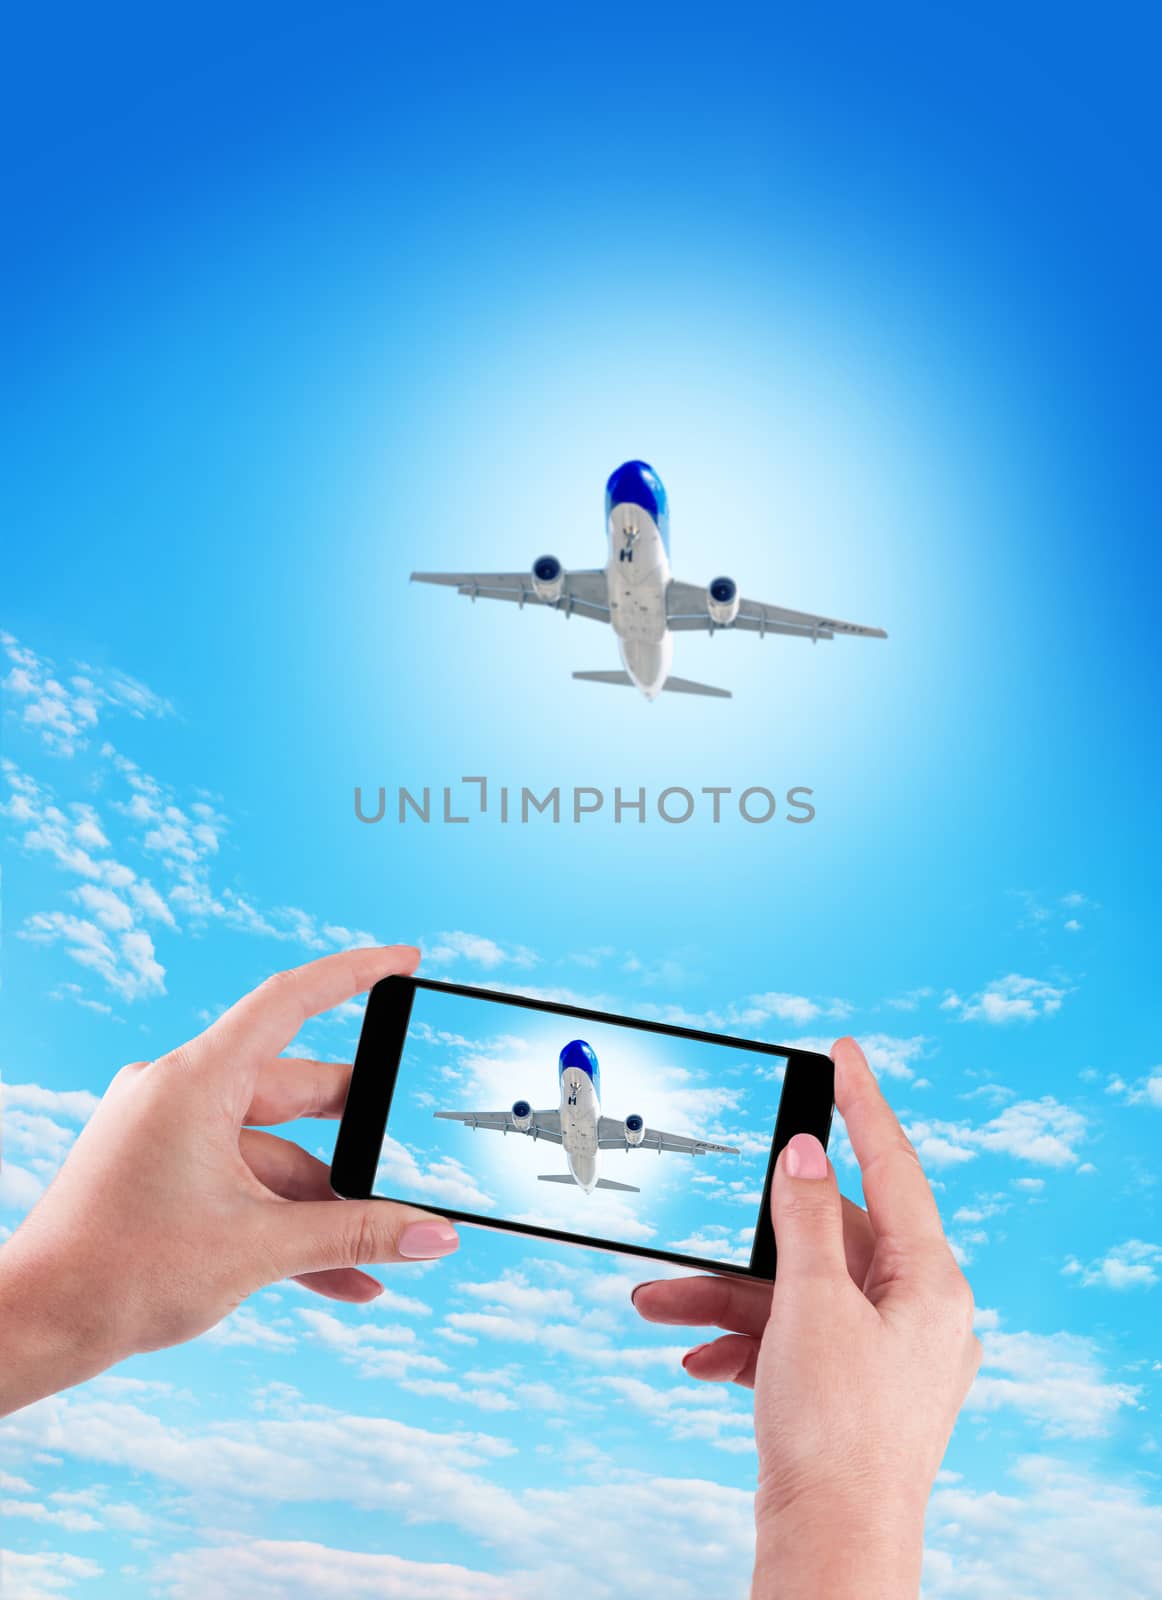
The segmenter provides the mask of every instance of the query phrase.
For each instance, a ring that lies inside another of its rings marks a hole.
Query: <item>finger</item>
[[[286,1199],[337,1202],[329,1183],[329,1170],[324,1163],[291,1142],[269,1134],[246,1130],[240,1137],[240,1151],[251,1171],[266,1188]],[[350,1266],[295,1276],[305,1287],[328,1298],[364,1304],[382,1292],[383,1285],[373,1276]]]
[[[383,1292],[384,1285],[371,1274],[363,1272],[355,1268],[339,1268],[293,1275],[293,1279],[312,1292],[326,1298],[353,1304],[364,1304],[373,1301]]]
[[[321,1201],[274,1207],[267,1224],[267,1247],[282,1277],[342,1267],[436,1259],[453,1252],[460,1242],[452,1222],[410,1206],[379,1200],[346,1200],[338,1203]]]
[[[243,1095],[242,1107],[248,1104],[261,1064],[277,1056],[288,1045],[308,1019],[362,993],[387,975],[412,973],[419,961],[419,951],[412,946],[390,946],[341,952],[274,975],[237,1002],[180,1053],[194,1068],[208,1075],[214,1072]]]
[[[758,1339],[738,1334],[730,1334],[705,1344],[697,1346],[684,1357],[682,1364],[688,1375],[703,1381],[720,1382],[734,1382],[753,1389],[760,1343]]]
[[[274,1124],[291,1121],[301,1117],[338,1118],[342,1114],[352,1069],[350,1064],[320,1062],[307,1059],[280,1056],[263,1064],[259,1069],[244,1120],[245,1124]]]
[[[914,1149],[885,1098],[856,1041],[844,1037],[833,1046],[836,1106],[843,1118],[860,1169],[869,1218],[875,1236],[890,1235],[904,1242],[943,1242],[944,1237],[937,1206]]]
[[[239,1136],[239,1149],[250,1170],[268,1189],[286,1199],[334,1202],[336,1198],[330,1188],[329,1169],[326,1164],[293,1142],[273,1134],[246,1128]]]
[[[636,1286],[631,1293],[632,1306],[644,1320],[663,1324],[689,1326],[712,1326],[760,1337],[768,1319],[772,1291],[770,1283],[752,1279],[705,1276],[646,1281]],[[864,1288],[876,1241],[866,1211],[841,1195],[844,1251],[848,1273],[858,1288]]]
[[[841,1195],[845,1257],[849,1274],[856,1286],[862,1290],[867,1280],[875,1248],[875,1236],[867,1212],[846,1197]]]
[[[820,1141],[810,1134],[798,1133],[789,1142],[778,1157],[771,1192],[772,1215],[777,1249],[776,1283],[780,1288],[787,1284],[814,1282],[849,1282],[844,1240],[843,1213],[834,1172]]]
[[[695,1276],[685,1278],[656,1280],[639,1285],[631,1292],[634,1309],[646,1320],[658,1323],[689,1326],[714,1326],[742,1334],[761,1336],[769,1316],[772,1286],[768,1283],[740,1278]]]

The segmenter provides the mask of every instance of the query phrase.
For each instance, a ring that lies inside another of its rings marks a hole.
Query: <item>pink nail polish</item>
[[[411,1224],[402,1231],[397,1246],[400,1256],[410,1259],[435,1259],[449,1254],[458,1247],[459,1239],[454,1227],[449,1222],[432,1219]]]
[[[798,1133],[789,1141],[783,1158],[786,1174],[793,1179],[821,1179],[826,1177],[828,1172],[827,1156],[819,1140],[807,1133]]]

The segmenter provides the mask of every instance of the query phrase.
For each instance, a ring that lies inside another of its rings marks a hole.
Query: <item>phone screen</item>
[[[626,1020],[532,1006],[416,982],[401,1041],[383,1049],[398,1061],[371,1193],[464,1217],[536,1230],[730,1270],[752,1270],[788,1056],[771,1047],[652,1029]],[[377,1035],[365,1025],[356,1071],[363,1085],[373,1076],[386,1083],[395,1059],[375,1062]]]

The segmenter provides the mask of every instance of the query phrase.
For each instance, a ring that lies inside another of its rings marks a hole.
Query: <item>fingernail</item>
[[[682,1365],[685,1370],[690,1361],[702,1351],[708,1347],[706,1341],[691,1349],[682,1359]]]
[[[635,1286],[631,1292],[631,1304],[636,1305],[636,1297],[639,1292],[650,1285],[654,1280],[649,1280]]]
[[[459,1239],[455,1229],[449,1222],[437,1220],[427,1220],[411,1224],[402,1231],[397,1247],[400,1256],[411,1259],[435,1259],[451,1253],[458,1247]]]
[[[827,1177],[828,1165],[826,1154],[820,1141],[809,1133],[798,1133],[792,1137],[785,1150],[784,1163],[787,1176],[797,1179],[821,1179]]]

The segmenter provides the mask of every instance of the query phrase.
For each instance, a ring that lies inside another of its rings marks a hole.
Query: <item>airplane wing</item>
[[[558,1145],[562,1143],[559,1109],[531,1111],[531,1118],[528,1128],[516,1127],[510,1111],[476,1112],[438,1111],[433,1114],[436,1118],[460,1121],[476,1129],[490,1129],[495,1131],[521,1133],[535,1139],[543,1139]]]
[[[716,630],[721,627],[756,632],[761,636],[770,633],[815,639],[832,639],[836,633],[864,637],[887,638],[886,632],[881,629],[743,599],[735,622],[728,624],[714,623],[709,614],[705,587],[671,580],[667,592],[667,624],[672,631]]]
[[[435,573],[413,572],[410,580],[451,587],[474,600],[480,598],[512,601],[522,608],[527,605],[544,607],[602,622],[610,622],[610,613],[605,572],[600,569],[565,572],[562,595],[555,601],[543,601],[535,594],[530,573]]]
[[[602,1116],[599,1121],[598,1136],[598,1149],[624,1148],[629,1149],[645,1149],[689,1154],[694,1156],[707,1153],[739,1153],[737,1148],[680,1135],[672,1134],[646,1127],[639,1145],[630,1145],[626,1138],[624,1122],[618,1119]]]

